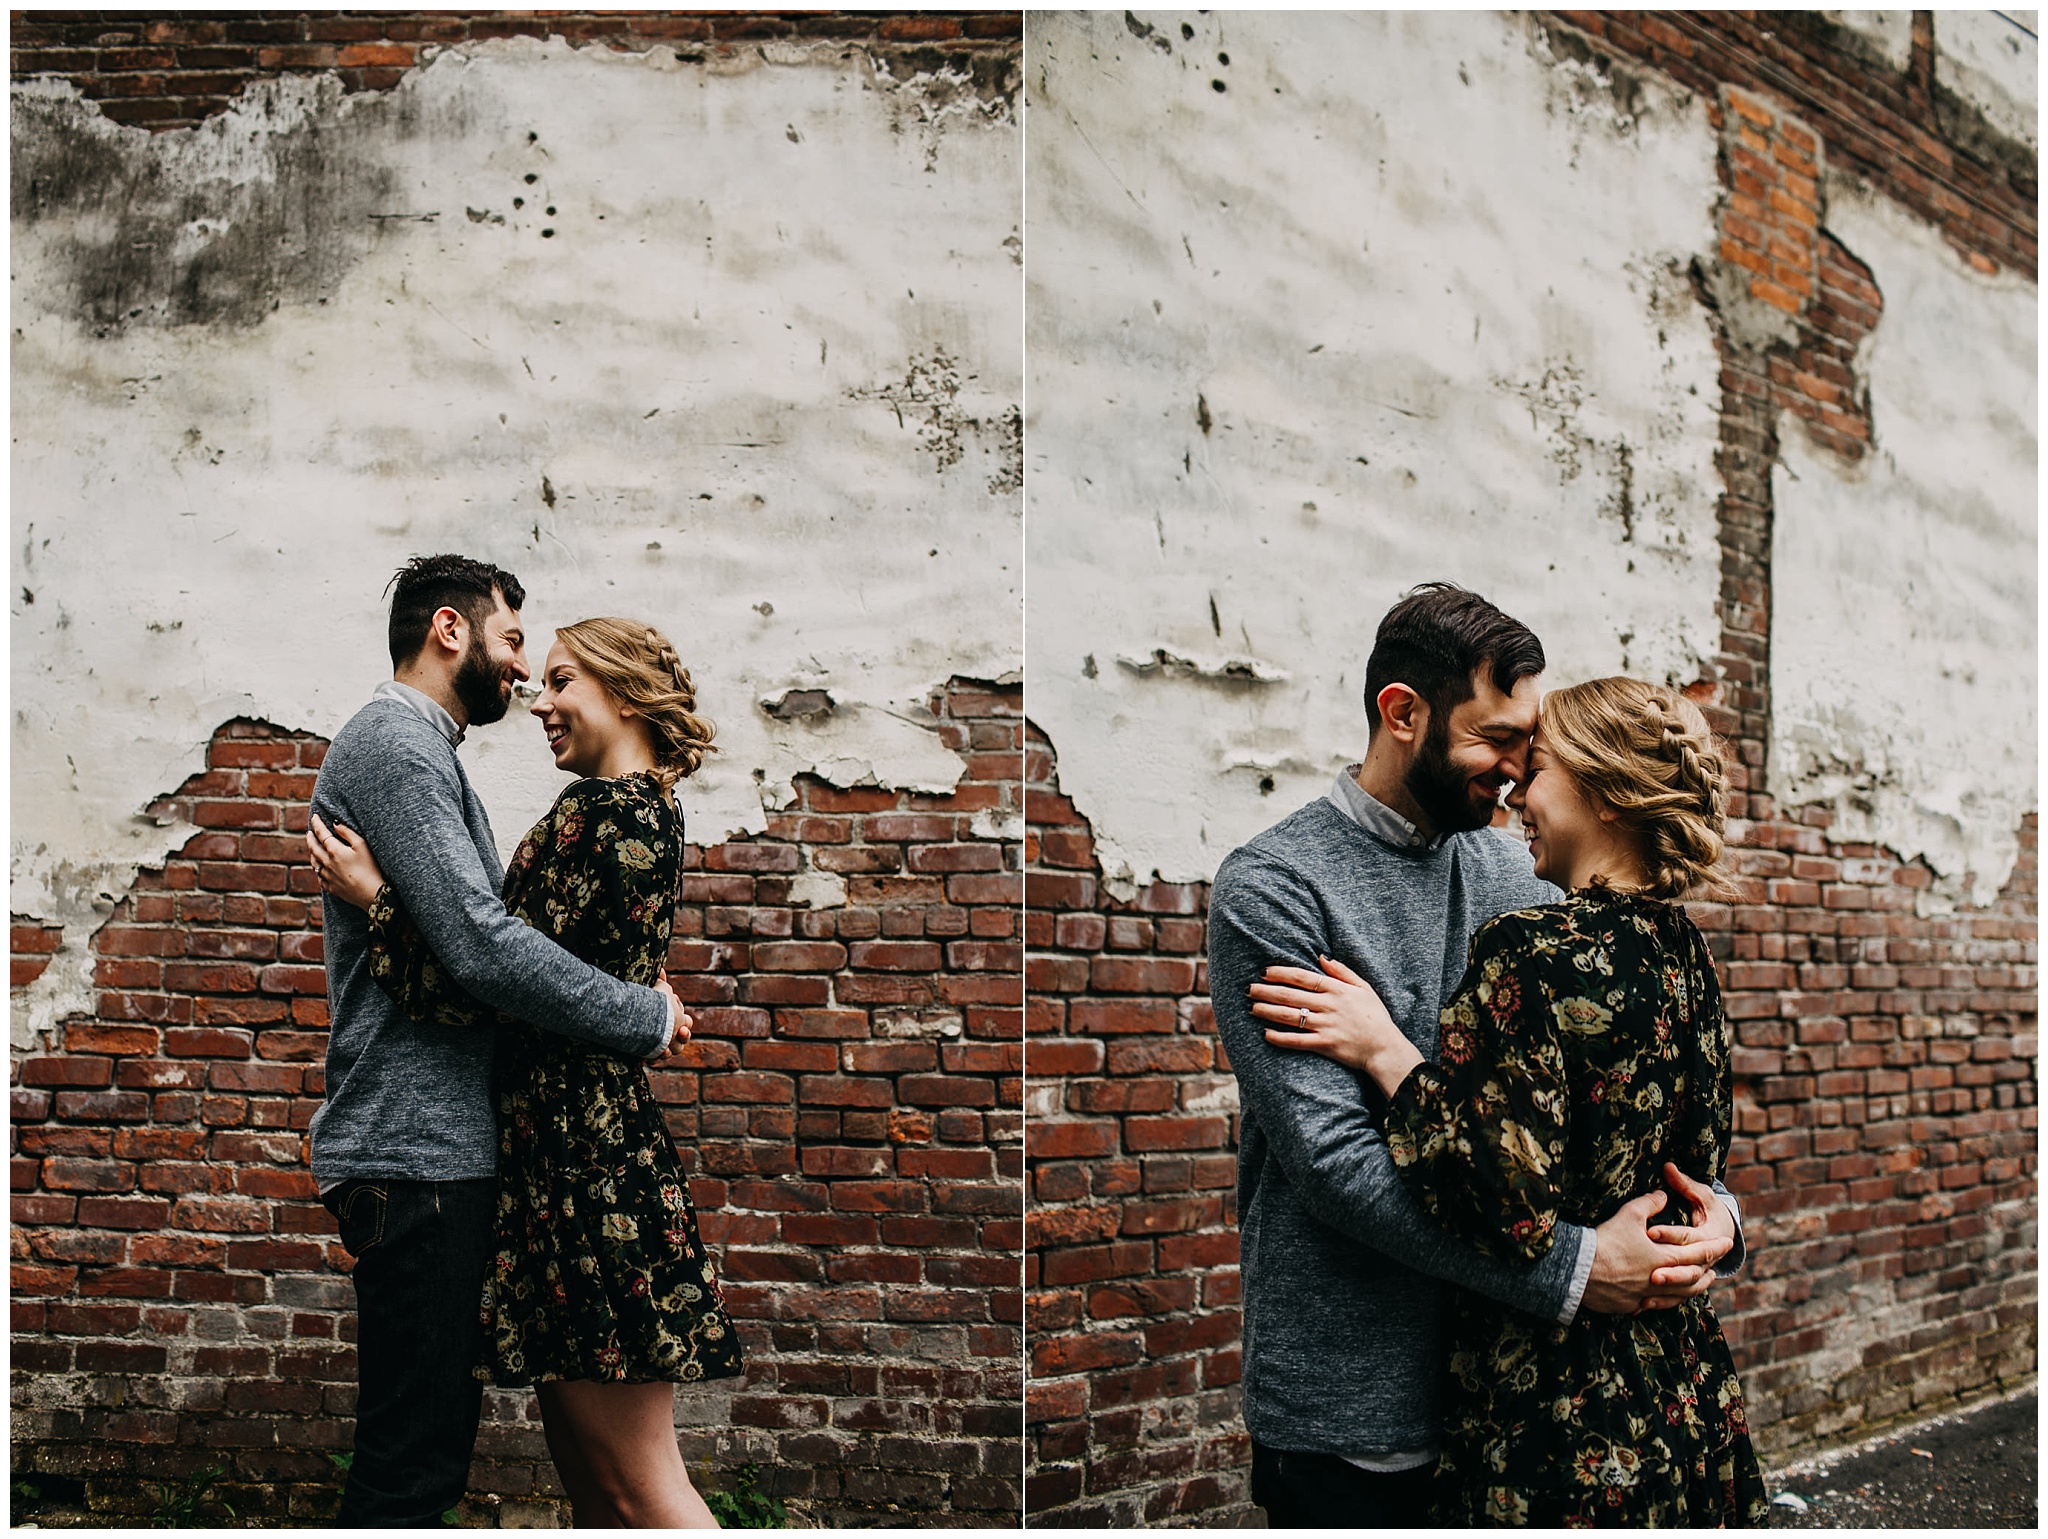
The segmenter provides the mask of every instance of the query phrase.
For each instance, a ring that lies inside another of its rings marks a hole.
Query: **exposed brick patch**
[[[1648,64],[1712,102],[1727,85],[1768,101],[1812,126],[1832,167],[1852,175],[1934,225],[1963,253],[2035,280],[2038,261],[2038,172],[2034,156],[1993,153],[1995,136],[1967,130],[1956,107],[1935,85],[1931,12],[1915,13],[1912,59],[1901,73],[1873,63],[1818,12],[1762,11],[1660,12],[1563,12],[1544,14],[1554,43],[1592,59],[1591,38],[1611,54]]]
[[[1722,348],[1733,364],[1723,389],[1766,396],[1772,404],[1799,417],[1811,441],[1851,462],[1861,458],[1873,439],[1868,384],[1856,371],[1856,352],[1881,318],[1884,301],[1870,270],[1825,229],[1825,195],[1818,139],[1807,127],[1766,100],[1728,86],[1715,109],[1723,141],[1719,166],[1725,189],[1719,209],[1718,286]],[[1782,319],[1787,334],[1771,339],[1764,328],[1731,312],[1730,279],[1738,296]]]
[[[1208,1005],[1204,937],[1207,886],[1155,884],[1124,904],[1102,891],[1090,828],[1059,791],[1051,744],[1027,726],[1027,897],[1029,1257],[1026,1500],[1034,1521],[1114,1526],[1170,1522],[1247,1503],[1249,1443],[1239,1412],[1240,1334],[1235,1197],[1236,1092]]]
[[[335,73],[349,92],[387,90],[439,48],[506,37],[563,38],[572,44],[638,52],[663,44],[694,58],[715,55],[764,39],[839,40],[890,50],[936,50],[929,67],[952,66],[967,74],[984,74],[973,62],[982,55],[1013,57],[1022,38],[1021,12],[989,12],[889,14],[885,12],[304,12],[286,13],[25,11],[13,13],[10,41],[13,79],[52,75],[69,80],[111,120],[159,131],[189,126],[225,111],[250,82],[290,74]]]
[[[840,789],[807,778],[764,837],[689,851],[668,969],[698,1021],[689,1058],[655,1077],[751,1360],[737,1392],[702,1399],[683,1448],[717,1485],[742,1461],[761,1464],[763,1488],[858,1522],[894,1511],[963,1524],[1011,1521],[1019,1509],[1021,1154],[1020,842],[1006,834],[1020,811],[1018,692],[957,680],[929,702],[967,774],[948,796]],[[348,1447],[354,1391],[348,1265],[306,1167],[306,1129],[321,1094],[326,1017],[318,893],[300,843],[323,741],[260,723],[231,722],[213,738],[206,767],[160,806],[201,828],[161,869],[145,870],[92,942],[97,1008],[63,1023],[50,1048],[12,1064],[14,1468],[83,1478],[94,1510],[112,1516],[150,1511],[142,1480],[176,1478],[224,1461],[236,1512],[275,1522],[330,1517],[338,1488],[327,1453]],[[495,1396],[472,1471],[471,1518],[535,1517],[560,1495],[526,1395]],[[847,871],[845,906],[814,910],[791,901],[791,882],[807,869]]]

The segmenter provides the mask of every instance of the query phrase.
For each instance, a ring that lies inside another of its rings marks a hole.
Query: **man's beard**
[[[504,671],[492,663],[480,635],[472,635],[471,642],[452,681],[453,691],[464,708],[469,726],[481,726],[496,723],[506,715],[509,705],[509,692],[504,689]]]
[[[1439,834],[1469,831],[1489,825],[1494,811],[1494,802],[1474,803],[1469,780],[1449,759],[1447,713],[1433,711],[1418,750],[1404,777],[1404,786]]]

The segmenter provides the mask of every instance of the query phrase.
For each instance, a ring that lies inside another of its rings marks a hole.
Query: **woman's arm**
[[[383,873],[365,839],[340,823],[331,829],[315,815],[309,820],[308,845],[324,892],[365,911],[369,935],[368,962],[371,978],[416,1021],[425,1024],[462,1027],[498,1025],[510,1019],[482,1004],[444,972]]]
[[[1419,1064],[1391,1094],[1385,1120],[1390,1153],[1421,1208],[1440,1224],[1489,1256],[1533,1260],[1547,1253],[1558,1225],[1560,1204],[1555,1172],[1565,1154],[1569,1107],[1563,1055],[1548,993],[1528,953],[1523,926],[1496,920],[1475,935],[1470,965],[1459,989],[1441,1013],[1440,1062]]]
[[[1318,956],[1320,972],[1280,965],[1267,967],[1263,981],[1250,986],[1251,1014],[1278,1025],[1265,1030],[1266,1042],[1282,1049],[1316,1052],[1370,1076],[1385,1095],[1390,1095],[1424,1057],[1401,1032],[1370,983],[1340,961]]]

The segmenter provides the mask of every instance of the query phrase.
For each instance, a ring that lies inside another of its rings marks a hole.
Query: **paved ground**
[[[2030,1390],[2021,1395],[1945,1416],[1826,1457],[1768,1473],[1772,1527],[1806,1528],[2037,1528],[2038,1391]],[[1789,1494],[1807,1503],[1805,1512],[1777,1499]]]

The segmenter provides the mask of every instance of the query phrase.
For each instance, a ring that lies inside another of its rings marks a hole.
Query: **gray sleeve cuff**
[[[1568,1325],[1578,1312],[1594,1263],[1597,1246],[1597,1238],[1594,1229],[1582,1228],[1577,1230],[1579,1241],[1579,1251],[1557,1318],[1559,1324]]]

